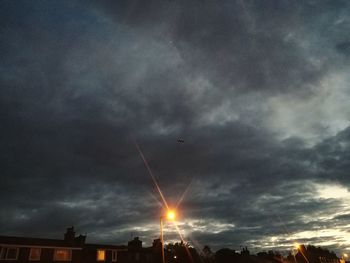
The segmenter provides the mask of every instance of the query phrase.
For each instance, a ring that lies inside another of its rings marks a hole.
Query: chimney
[[[128,249],[131,250],[137,250],[142,248],[142,241],[138,238],[140,237],[135,237],[133,240],[128,242]]]
[[[74,241],[75,237],[75,233],[73,225],[72,227],[67,228],[67,230],[65,234],[64,235],[64,240],[67,241]]]

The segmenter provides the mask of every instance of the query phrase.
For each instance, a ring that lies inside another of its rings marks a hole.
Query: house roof
[[[52,248],[62,248],[79,249],[86,248],[97,249],[99,248],[108,249],[127,250],[127,246],[123,245],[98,244],[83,244],[72,241],[60,240],[56,239],[36,238],[25,237],[5,236],[0,236],[0,246],[6,246],[29,247],[38,247],[45,248],[43,247]]]
[[[64,248],[81,249],[83,245],[69,241],[53,239],[34,238],[26,237],[4,236],[0,236],[0,245],[14,245],[22,247],[45,247]]]

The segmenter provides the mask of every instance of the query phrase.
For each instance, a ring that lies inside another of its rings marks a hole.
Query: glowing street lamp
[[[296,255],[300,248],[300,244],[296,242],[293,244],[292,253],[294,258],[294,262],[297,263],[296,259]]]
[[[161,216],[160,219],[160,235],[161,247],[162,259],[162,263],[165,263],[164,246],[163,229],[163,222],[164,216]],[[166,213],[166,219],[170,221],[174,221],[176,217],[176,213],[175,210],[169,209]]]
[[[171,221],[174,221],[176,216],[176,214],[174,210],[168,210],[167,213],[167,219]]]
[[[348,254],[347,253],[343,253],[340,260],[338,261],[341,263],[346,263],[347,262]]]

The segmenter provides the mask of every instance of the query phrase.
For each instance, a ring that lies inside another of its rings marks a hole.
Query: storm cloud
[[[169,202],[175,206],[183,191],[188,190],[181,204],[180,227],[191,244],[199,248],[203,246],[239,248],[245,244],[255,251],[266,249],[289,250],[294,241],[321,245],[340,251],[349,247],[349,213],[350,123],[349,55],[350,5],[347,1],[167,1],[78,1],[2,1],[0,11],[0,104],[1,126],[0,149],[1,176],[0,193],[0,234],[59,237],[67,226],[74,225],[79,233],[87,233],[89,241],[124,243],[133,235],[138,235],[149,245],[158,234],[158,221],[161,211],[160,200],[135,145],[139,144]],[[169,224],[166,231],[169,242],[178,239],[175,230]]]

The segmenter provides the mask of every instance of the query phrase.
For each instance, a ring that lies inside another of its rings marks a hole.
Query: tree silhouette
[[[214,263],[215,261],[215,256],[211,249],[208,245],[205,245],[202,250],[201,257],[202,257],[202,261],[205,263]]]
[[[173,243],[169,243],[166,247],[166,262],[169,263],[200,263],[201,259],[196,249],[190,246],[189,243],[178,242],[174,244]]]

